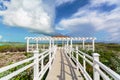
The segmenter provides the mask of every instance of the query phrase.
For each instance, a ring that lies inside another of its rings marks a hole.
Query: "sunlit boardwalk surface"
[[[83,78],[78,70],[77,70],[75,65],[74,64],[67,56],[64,52],[65,51],[61,48],[60,47],[57,51],[54,62],[53,63],[52,67],[49,73],[48,74],[47,78],[45,79],[48,80],[83,80]]]

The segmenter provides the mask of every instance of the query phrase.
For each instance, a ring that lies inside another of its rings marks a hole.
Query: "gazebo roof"
[[[57,40],[96,40],[96,38],[94,37],[72,37],[61,35],[56,35],[58,36],[53,36],[49,37],[45,36],[47,37],[25,37],[25,39],[38,40],[48,40],[52,39]]]

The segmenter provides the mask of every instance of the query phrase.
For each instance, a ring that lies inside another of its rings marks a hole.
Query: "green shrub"
[[[0,46],[0,52],[18,52],[16,51],[22,52],[26,51],[26,47],[24,46],[18,46],[6,45],[2,45],[4,46]]]

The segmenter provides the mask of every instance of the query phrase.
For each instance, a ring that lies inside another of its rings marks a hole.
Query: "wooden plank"
[[[79,70],[78,72],[76,67],[71,60],[67,57],[62,48],[59,48],[57,51],[57,53],[55,57],[55,59],[52,66],[51,70],[50,70],[46,79],[47,80],[83,80],[83,78],[80,73]]]

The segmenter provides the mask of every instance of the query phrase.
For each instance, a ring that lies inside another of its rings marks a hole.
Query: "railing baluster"
[[[72,46],[70,44],[70,58],[72,58]]]
[[[41,58],[41,71],[44,67],[44,62],[43,53],[41,56],[42,60]]]
[[[76,56],[77,64],[76,62],[77,68],[78,71],[78,62],[79,64],[78,55],[78,46],[76,46]]]
[[[68,50],[69,58],[71,58],[71,46],[69,46]]]
[[[35,51],[34,52],[34,58],[35,56],[34,63],[34,80],[38,80],[39,76],[38,77],[39,71],[39,56],[38,58],[39,54],[39,51],[37,50]]]
[[[85,58],[87,57],[83,54],[84,59],[83,60],[83,66],[86,71],[86,63]]]
[[[100,80],[100,75],[97,71],[96,69],[100,70],[99,69],[99,65],[94,61],[99,61],[99,56],[101,56],[97,53],[93,53],[93,80]]]
[[[49,51],[49,68],[51,71],[51,56],[52,50],[50,46]]]

